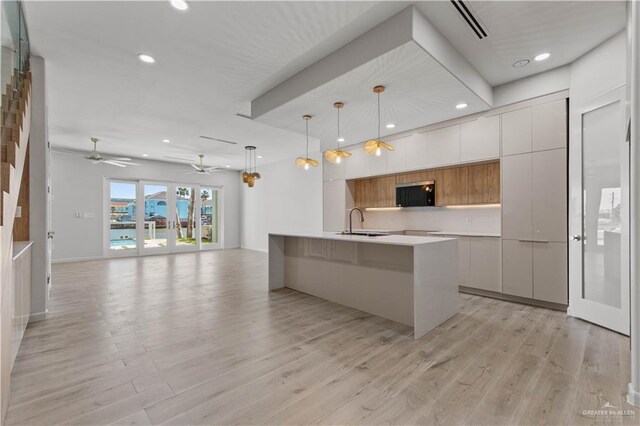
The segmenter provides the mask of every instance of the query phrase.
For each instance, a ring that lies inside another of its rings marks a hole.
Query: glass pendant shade
[[[242,182],[247,184],[249,188],[254,187],[255,181],[261,178],[261,174],[256,171],[256,146],[245,146],[245,169],[242,173]],[[247,156],[249,159],[249,167],[247,167]]]
[[[380,156],[385,148],[387,151],[393,151],[394,147],[390,144],[386,143],[381,140],[380,133],[381,114],[380,111],[380,94],[385,91],[385,87],[380,85],[373,87],[373,92],[377,94],[378,125],[377,132],[378,138],[367,141],[364,145],[364,149],[367,154],[372,155]]]
[[[303,118],[305,120],[306,136],[306,157],[300,157],[296,158],[296,166],[303,169],[307,170],[311,167],[309,166],[316,167],[319,165],[319,162],[313,159],[309,158],[309,149],[308,124],[309,120],[313,117],[310,115],[304,115]]]

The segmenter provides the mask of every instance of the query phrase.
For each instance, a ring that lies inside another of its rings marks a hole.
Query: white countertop
[[[463,232],[455,231],[439,231],[435,232],[429,231],[429,234],[438,235],[452,235],[459,236],[482,237],[495,237],[499,238],[501,236],[500,233],[482,232],[467,232],[461,231]]]
[[[291,234],[269,233],[269,235],[289,237],[308,238],[313,238],[330,240],[347,241],[378,244],[388,245],[411,246],[416,246],[425,244],[438,243],[443,241],[452,240],[448,238],[416,236],[396,235],[389,235],[372,237],[357,235],[347,235],[331,232],[324,232],[323,233]],[[363,231],[359,229],[355,231]]]

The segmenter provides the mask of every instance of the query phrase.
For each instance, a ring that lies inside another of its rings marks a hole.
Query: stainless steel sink
[[[342,232],[336,234],[343,235],[354,235],[371,237],[386,236],[391,235],[387,233],[371,232],[354,232],[350,233],[346,231],[342,231]]]

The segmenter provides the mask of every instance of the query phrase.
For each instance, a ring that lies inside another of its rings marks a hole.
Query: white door
[[[626,110],[625,105],[625,88],[621,87],[598,98],[578,111],[580,123],[575,123],[575,131],[580,133],[581,144],[570,149],[570,198],[569,202],[570,228],[569,258],[570,266],[570,297],[569,314],[624,334],[629,334],[630,307],[629,302],[629,146],[625,139]]]

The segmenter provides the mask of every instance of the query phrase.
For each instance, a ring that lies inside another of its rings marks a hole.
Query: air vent
[[[450,0],[458,12],[463,18],[467,24],[479,39],[482,40],[488,36],[487,32],[484,27],[481,23],[480,19],[474,15],[470,6],[466,5],[464,1],[460,0]]]
[[[200,138],[215,141],[229,144],[236,145],[238,144],[235,142],[217,138],[215,138],[207,136],[202,136],[201,134]]]

